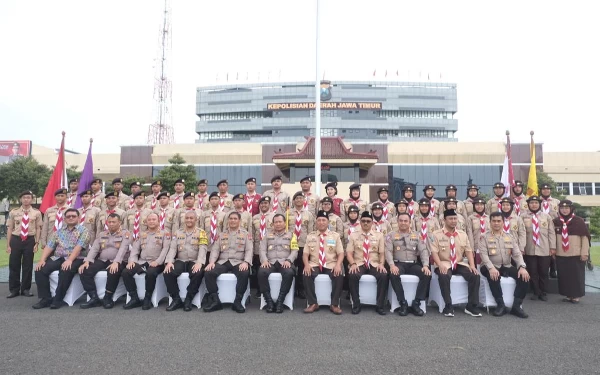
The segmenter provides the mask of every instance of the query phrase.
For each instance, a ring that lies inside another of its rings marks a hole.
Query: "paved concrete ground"
[[[238,314],[228,309],[210,314],[195,310],[189,313],[179,311],[167,313],[165,301],[157,309],[124,311],[120,302],[114,310],[98,308],[86,311],[75,307],[37,311],[30,308],[37,298],[4,299],[9,290],[4,283],[0,288],[0,344],[2,359],[1,372],[7,374],[98,374],[137,373],[172,374],[186,372],[205,374],[303,374],[332,373],[467,374],[471,373],[502,374],[534,373],[539,374],[600,373],[599,343],[600,339],[600,294],[589,294],[577,305],[561,302],[559,295],[551,295],[548,303],[526,300],[525,307],[531,318],[522,320],[512,316],[472,318],[457,310],[455,318],[444,318],[432,307],[425,318],[377,315],[371,307],[365,307],[360,315],[352,316],[347,301],[343,301],[344,314],[336,317],[325,308],[311,315],[302,314],[301,306],[304,301],[296,300],[296,310],[279,315],[259,311],[257,300],[253,300],[245,314]]]

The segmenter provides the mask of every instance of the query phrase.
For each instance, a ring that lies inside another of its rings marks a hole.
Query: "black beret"
[[[502,182],[498,182],[494,184],[493,187],[494,188],[505,188],[505,186]]]
[[[533,195],[529,197],[526,201],[528,203],[532,201],[542,202],[541,201],[541,199],[537,196],[535,195]]]
[[[524,183],[523,182],[519,180],[515,180],[515,186],[519,186],[523,187],[524,185]]]
[[[337,192],[337,182],[330,182],[325,185],[325,189],[329,188],[330,187],[334,188]]]
[[[329,197],[328,196],[321,199],[321,203],[328,203],[333,204],[333,200]]]
[[[105,198],[112,197],[117,197],[117,196],[114,191],[113,193],[112,191],[110,192],[105,194]]]
[[[177,179],[174,183],[174,185],[178,183],[185,184],[185,180],[183,179]]]
[[[91,195],[89,196],[93,195],[93,192],[90,190],[85,190],[81,192],[80,191],[79,196],[87,195]]]
[[[249,184],[247,183],[252,182],[256,183],[256,179],[255,177],[251,177],[247,179],[246,178],[245,184]]]
[[[364,211],[363,213],[362,211],[361,218],[368,218],[373,219],[372,214],[368,211]]]
[[[228,184],[228,183],[227,179],[223,179],[219,181],[218,182],[216,186],[218,186],[222,184]]]
[[[446,186],[445,190],[447,191],[451,190],[455,190],[456,192],[457,188],[455,185],[451,184],[450,184]]]
[[[471,184],[467,186],[467,190],[475,189],[479,191],[479,187],[475,184]]]
[[[303,181],[307,181],[311,182],[311,178],[308,176],[303,177],[300,181],[300,183],[305,182]]]
[[[321,217],[328,219],[329,218],[328,213],[323,210],[319,210],[316,216],[317,220],[320,216]]]
[[[170,197],[170,193],[166,191],[163,191],[159,193],[156,197],[156,199],[158,199],[165,196],[168,197]]]
[[[138,181],[134,182],[133,181],[130,185],[130,188],[134,186],[138,186],[140,187],[143,185]]]
[[[217,192],[212,192],[209,196],[209,200],[214,197],[218,197],[217,198],[219,197],[219,193]]]
[[[540,185],[540,190],[543,189],[551,189],[551,185],[547,183],[544,183]]]
[[[138,197],[139,196],[146,197],[146,193],[144,191],[140,191],[135,193],[134,192],[133,197],[134,199]]]
[[[419,205],[426,205],[430,206],[431,204],[431,202],[426,198],[421,198],[418,202]]]
[[[455,210],[453,209],[449,209],[444,211],[444,218],[451,216],[457,216],[457,214]]]
[[[72,183],[78,183],[79,181],[79,179],[78,178],[74,178],[69,180],[69,184]]]
[[[56,190],[54,194],[54,196],[61,194],[65,194],[66,196],[67,192],[67,189],[61,188],[57,190]]]
[[[353,184],[349,186],[349,190],[358,189],[360,189],[361,185],[362,184],[356,183],[354,184]]]
[[[272,183],[277,180],[283,181],[282,180],[282,176],[278,175],[273,177],[272,176],[271,183]]]
[[[429,185],[425,185],[423,189],[423,193],[424,192],[429,189],[431,189],[435,191],[436,190],[434,186],[430,184]]]
[[[197,184],[198,185],[204,184],[208,185],[208,180],[206,179],[200,179]]]
[[[153,181],[151,185],[151,187],[156,185],[161,186],[162,186],[162,181],[158,180],[154,181]]]
[[[183,195],[183,199],[187,199],[186,198],[190,197],[194,198],[195,197],[195,193],[193,192],[187,192]]]
[[[299,191],[297,192],[293,195],[293,199],[297,198],[299,196],[304,196],[302,192],[303,191]]]
[[[445,203],[453,202],[456,203],[458,202],[456,198],[452,197],[446,197],[444,200]]]
[[[356,213],[360,212],[359,207],[355,205],[350,205],[347,210],[347,213],[354,212],[358,212]]]
[[[102,184],[102,179],[96,178],[97,179],[93,179],[91,182],[91,184],[95,183]]]
[[[114,178],[112,181],[112,184],[118,183],[122,183],[123,181],[123,179],[119,177],[117,177],[118,178]]]
[[[403,204],[407,206],[409,205],[409,202],[405,199],[400,199],[400,200],[396,202],[395,207],[396,207],[401,204]]]
[[[20,193],[19,198],[23,197],[25,195],[29,195],[33,197],[33,195],[32,191],[28,190],[26,191],[24,191]]]
[[[267,202],[270,203],[271,201],[271,197],[267,196],[262,196],[260,200],[259,199],[259,204],[263,202]]]
[[[414,185],[410,184],[405,184],[402,189],[403,193],[405,191],[414,191],[415,188]]]
[[[377,192],[378,194],[382,192],[389,192],[388,188],[386,187],[382,187],[378,189]]]
[[[239,199],[244,200],[245,198],[244,194],[240,194],[242,193],[234,195],[233,200]]]
[[[379,209],[383,209],[383,205],[381,203],[377,202],[376,202],[372,204],[371,208],[372,210]]]

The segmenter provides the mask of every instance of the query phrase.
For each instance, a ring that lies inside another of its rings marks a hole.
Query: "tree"
[[[123,181],[123,192],[128,195],[131,195],[131,192],[130,185],[135,182],[140,182],[142,185],[146,183],[150,183],[152,179],[150,176],[142,178],[143,177],[133,176],[129,176],[131,177],[124,178]]]
[[[43,196],[44,191],[48,183],[51,173],[50,169],[30,156],[16,159],[9,163],[0,165],[0,198],[7,198],[12,201],[17,201],[21,192],[28,190],[32,191],[35,196],[39,197]]]
[[[178,179],[184,179],[186,183],[186,187],[189,189],[194,187],[196,179],[196,169],[191,165],[183,165],[187,162],[178,153],[168,160],[171,165],[163,168],[155,178],[156,180],[160,180],[164,188],[169,191],[173,191],[174,182]]]
[[[551,195],[552,197],[560,200],[565,199],[565,195],[562,194],[564,190],[557,190],[556,183],[548,174],[542,171],[538,170],[537,173],[538,191],[539,193],[539,186],[545,183],[549,184],[551,187]],[[527,183],[523,182],[525,183],[524,192],[528,191],[527,190]]]

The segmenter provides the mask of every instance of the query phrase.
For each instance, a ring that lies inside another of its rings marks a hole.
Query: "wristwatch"
[[[517,268],[519,269],[521,268],[526,269],[526,265],[522,265]]]

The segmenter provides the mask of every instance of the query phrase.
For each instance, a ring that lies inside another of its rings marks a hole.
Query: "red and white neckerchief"
[[[89,208],[89,207],[87,208],[82,208],[82,210],[80,218],[80,224],[84,224],[85,222],[86,213]]]
[[[301,231],[302,219],[302,211],[298,211],[297,209],[296,214],[294,231],[294,233],[298,239],[299,239]]]
[[[53,231],[55,232],[60,229],[62,228],[63,222],[63,210],[65,210],[65,207],[59,207],[57,211],[55,220],[54,227]]]
[[[252,213],[253,211],[253,207],[255,194],[253,195],[246,194],[246,203],[247,209],[246,207],[247,212]]]
[[[408,205],[408,212],[412,221],[413,217],[414,219],[414,212],[415,214],[414,207],[414,201],[411,200]]]
[[[74,201],[73,202],[75,195],[76,197],[76,193],[70,193],[68,196],[67,204],[70,208],[73,205]]]
[[[385,203],[382,202],[383,209],[382,220],[386,220],[388,219],[388,215],[389,211],[388,209],[387,202]]]
[[[375,225],[376,231],[378,232],[382,232],[382,227],[384,223],[384,221],[383,217],[378,221],[374,219],[373,221]]]
[[[324,244],[325,235],[322,232],[319,237],[320,238],[319,243],[319,266],[321,272],[326,265],[325,247]]]
[[[174,199],[174,209],[178,209],[180,206],[180,195],[176,195]]]
[[[308,206],[309,196],[312,194],[308,193],[304,195],[304,198],[303,209],[305,212],[308,208]]]
[[[107,231],[108,229],[107,222],[109,214],[110,215],[116,212],[114,211],[116,210],[112,209],[110,210],[106,210],[106,218],[104,226],[104,230]]]
[[[28,236],[29,219],[28,210],[24,210],[24,212],[23,216],[21,220],[21,231],[20,236],[22,241],[23,241],[27,240]]]
[[[369,269],[370,267],[370,258],[369,253],[370,255],[370,248],[369,233],[363,233],[364,238],[363,243],[363,259],[365,268]]]
[[[486,222],[485,220],[487,216],[485,213],[481,215],[479,214],[477,214],[478,219],[479,217],[480,231],[480,235],[484,235],[486,232]]]
[[[211,244],[215,242],[217,238],[217,211],[212,210],[212,212],[210,224],[210,236]]]
[[[539,220],[537,216],[537,213],[532,213],[532,231],[533,241],[538,247],[540,244],[540,237],[539,224]]]
[[[279,207],[278,194],[274,192],[273,194],[274,196],[273,200],[272,207],[273,212],[277,212],[277,211]]]
[[[156,196],[153,196],[153,199],[151,203],[151,210],[155,210],[157,205],[157,201]]]
[[[198,201],[198,207],[200,210],[204,210],[204,199],[208,194],[209,193],[205,193],[203,194],[199,194],[197,195]]]
[[[430,212],[429,216],[432,217],[435,215],[435,210],[434,201],[432,198],[430,201]]]
[[[226,195],[225,197],[221,196],[219,196],[220,199],[218,208],[219,212],[223,212],[223,211],[225,207],[225,201]]]
[[[260,218],[259,235],[260,240],[262,240],[266,234],[266,214],[264,213],[262,213]]]
[[[138,239],[140,230],[140,222],[141,210],[136,210],[134,221],[133,232],[133,240]]]
[[[458,232],[455,232],[451,233],[447,232],[446,234],[450,239],[450,258],[452,270],[455,270],[457,265],[457,259],[455,241],[454,237],[458,236]]]
[[[561,231],[562,239],[562,247],[565,252],[569,251],[570,246],[569,241],[568,224],[570,223],[574,216],[572,213],[566,221],[563,216],[559,216],[560,221],[562,224],[562,233]]]
[[[355,205],[360,208],[360,198],[357,200],[352,199],[354,198],[349,198],[350,205]]]
[[[354,232],[355,232],[357,227],[359,226],[359,222],[358,221],[353,224],[352,223],[348,223],[348,236],[349,236]]]
[[[504,233],[509,234],[510,232],[510,219],[505,218],[504,220],[503,229]]]
[[[523,197],[519,196],[520,197],[515,196],[514,199],[515,205],[514,203],[515,213],[518,216],[520,216],[521,210],[521,198]]]
[[[549,214],[550,212],[550,207],[549,200],[550,202],[550,197],[546,198],[543,198],[542,201],[542,211],[545,213]]]
[[[495,199],[497,203],[498,212],[499,211],[501,211],[502,204],[501,203],[501,198],[495,197]]]
[[[95,205],[96,198],[99,196],[99,193],[94,193],[92,196],[91,202],[90,203],[92,206]]]
[[[166,217],[166,209],[161,207],[160,211],[159,220],[160,229],[163,230],[164,230],[165,221]]]
[[[421,226],[421,230],[420,232],[422,241],[426,241],[427,237],[427,232],[428,230],[427,223],[429,219],[429,217],[424,217],[420,220],[422,221]]]
[[[135,201],[132,197],[129,202],[129,206],[128,209],[133,209],[135,206]]]

